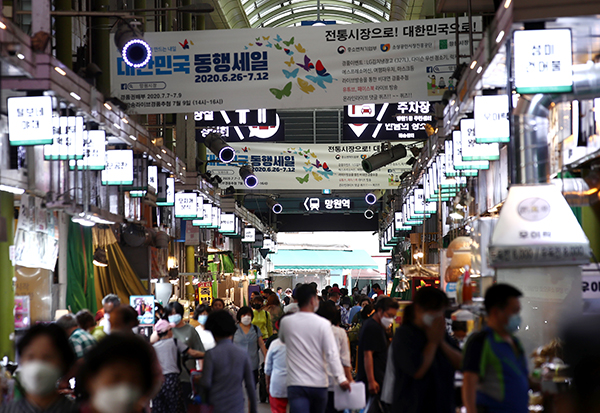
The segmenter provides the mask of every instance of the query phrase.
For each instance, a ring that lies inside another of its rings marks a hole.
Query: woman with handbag
[[[267,350],[262,335],[261,329],[252,323],[254,314],[250,307],[245,306],[240,308],[237,314],[238,325],[233,338],[233,342],[245,350],[249,356],[255,384],[258,383],[258,376],[260,364],[259,355],[259,350],[262,351],[264,357],[266,357]]]

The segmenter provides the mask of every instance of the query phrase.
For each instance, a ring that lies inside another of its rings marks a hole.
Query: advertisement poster
[[[111,94],[127,104],[129,113],[145,114],[160,113],[182,113],[209,110],[314,108],[325,107],[339,107],[352,104],[410,101],[440,100],[446,90],[453,90],[456,86],[452,77],[456,62],[456,32],[469,31],[468,17],[460,17],[458,25],[453,18],[386,22],[365,24],[179,32],[145,33],[144,38],[152,50],[151,60],[144,68],[127,67],[111,39]],[[482,31],[482,21],[480,17],[474,17],[472,31]],[[461,55],[468,52],[468,40],[463,36],[460,41]]]
[[[406,163],[408,156],[369,174],[363,171],[361,164],[362,160],[372,155],[380,150],[381,145],[376,143],[346,144],[303,144],[231,143],[236,152],[235,162],[241,164],[251,164],[259,182],[256,190],[309,189],[354,189],[361,190],[386,189],[398,187],[401,181],[400,174],[411,169]],[[220,176],[223,181],[219,186],[226,188],[230,185],[237,189],[244,189],[245,187],[238,173],[238,167],[221,163],[214,154],[208,154],[208,170],[214,175]]]
[[[141,327],[154,325],[155,313],[154,300],[154,296],[150,295],[148,296],[130,296],[130,304],[134,309],[138,315],[139,326]]]

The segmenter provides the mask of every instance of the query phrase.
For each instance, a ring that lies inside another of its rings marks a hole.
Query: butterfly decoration
[[[263,36],[262,37],[264,41],[268,41],[270,37],[271,36],[265,36],[267,37]]]
[[[296,78],[297,74],[298,76],[299,68],[294,69],[296,70],[291,71],[291,72],[284,69],[283,72],[284,76],[285,74],[286,79],[292,78]]]
[[[302,168],[306,171],[304,172],[311,172],[313,168],[312,166],[308,167],[304,167]]]
[[[316,64],[316,70],[318,75],[321,76],[327,76],[328,74],[326,69],[322,63],[321,60],[318,60]]]
[[[274,45],[276,49],[281,50],[282,50],[282,47],[278,44],[277,43]]]
[[[273,44],[272,46],[272,43],[269,42],[264,45],[267,47],[272,48]]]
[[[250,46],[254,46],[254,44],[252,43],[247,44]]]
[[[290,56],[291,56],[295,53],[292,50],[285,48],[283,49],[286,54]]]
[[[317,84],[320,88],[326,89],[325,81],[327,83],[332,83],[332,77],[329,73],[325,76],[315,76],[307,75],[306,78]]]
[[[317,157],[317,155],[313,152],[310,153],[311,157],[312,157],[316,159]]]
[[[296,50],[300,53],[305,53],[306,51],[306,49],[302,47],[303,46],[299,43],[296,45],[295,46]]]
[[[322,167],[322,165],[318,159],[317,159],[315,164],[312,165],[315,166],[317,169]]]
[[[189,48],[188,40],[186,39],[185,38],[184,43],[178,42],[184,50]]]
[[[291,39],[287,41],[283,41],[284,44],[289,47],[290,46],[293,44],[294,44],[294,37],[291,38]]]
[[[244,50],[248,50],[248,46],[244,46]]]
[[[315,87],[305,80],[301,78],[298,78],[297,80],[300,90],[307,94],[308,94],[315,91]]]
[[[330,171],[330,169],[325,161],[322,166],[322,168],[326,171]]]
[[[257,41],[260,41],[260,36],[254,39]]]
[[[314,68],[314,64],[310,62],[312,61],[310,59],[306,54],[304,57],[304,64],[298,63],[296,64],[308,72],[310,72],[310,70]]]
[[[263,43],[257,42],[256,41],[256,45],[260,47],[261,45],[262,47]]]
[[[242,150],[244,152],[248,152],[249,148],[248,150],[248,147],[243,147]]]
[[[281,90],[276,88],[271,88],[269,89],[272,94],[278,99],[280,100],[285,96],[289,97],[291,94],[292,87],[292,83],[290,80]]]
[[[292,56],[290,60],[291,61],[285,61],[284,63],[289,67],[291,67],[294,63],[295,65],[295,62],[293,56]]]
[[[303,178],[297,177],[296,178],[296,179],[300,184],[307,183],[309,179],[309,173],[307,173]]]
[[[312,174],[314,178],[316,181],[320,181],[324,179],[317,173],[313,171]]]
[[[279,34],[273,39],[277,42],[281,42],[282,40],[282,39]]]
[[[323,176],[328,179],[333,175],[333,171],[329,170],[330,171],[322,171],[320,170],[317,172]]]
[[[308,166],[311,165],[310,161],[306,161],[308,162],[304,162],[306,163],[304,164]]]

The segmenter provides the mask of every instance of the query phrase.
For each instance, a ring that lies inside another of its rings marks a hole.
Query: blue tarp
[[[370,255],[364,250],[287,250],[279,249],[277,253],[269,255],[275,270],[292,269],[321,269],[326,270],[349,269],[377,269],[378,267],[376,263]]]

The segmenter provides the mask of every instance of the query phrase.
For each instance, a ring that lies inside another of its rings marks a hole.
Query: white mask
[[[49,394],[56,389],[56,385],[62,374],[60,369],[54,365],[48,362],[35,360],[23,364],[19,371],[19,379],[21,384],[27,393],[39,396],[44,396]]]
[[[423,316],[423,323],[428,327],[432,325],[435,319],[441,316],[441,313],[425,313]]]
[[[242,324],[247,326],[251,324],[252,318],[250,315],[244,315],[246,316],[242,316],[240,320]]]
[[[383,327],[387,329],[393,322],[394,320],[394,318],[390,317],[381,317],[381,323]]]
[[[110,334],[111,330],[111,325],[109,319],[110,319],[110,315],[109,313],[105,313],[104,315],[104,319],[101,325],[103,325],[103,330],[105,334]]]
[[[93,407],[100,413],[129,413],[135,404],[141,397],[141,391],[136,387],[130,384],[122,383],[115,385],[101,388],[93,395],[91,402]]]
[[[313,301],[314,308],[313,306],[313,312],[315,312],[315,314],[318,310],[320,305],[320,300],[319,302],[318,298],[314,298],[316,299]]]

